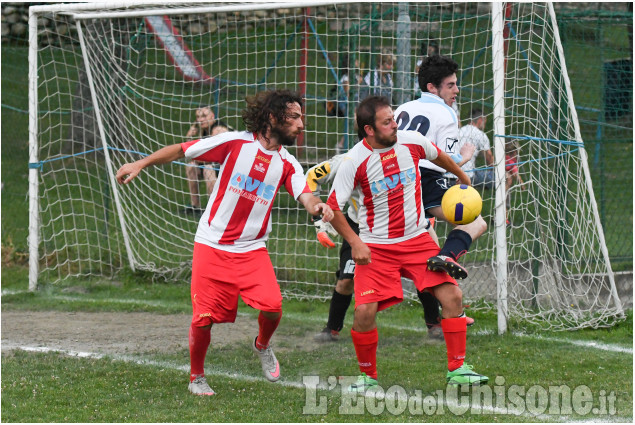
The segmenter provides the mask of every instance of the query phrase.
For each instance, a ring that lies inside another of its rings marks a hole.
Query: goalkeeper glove
[[[322,219],[318,219],[313,223],[316,228],[317,234],[317,238],[321,245],[327,248],[334,248],[335,244],[332,240],[329,235],[330,234],[334,236],[337,235],[337,231],[333,228],[331,224],[323,221]]]

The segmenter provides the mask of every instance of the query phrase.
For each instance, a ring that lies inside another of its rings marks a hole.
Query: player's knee
[[[462,292],[458,286],[448,283],[444,288],[440,291],[438,290],[434,292],[441,304],[444,318],[453,317],[458,317],[462,312]]]
[[[457,226],[456,229],[463,230],[469,234],[473,241],[482,235],[487,229],[487,224],[483,218],[480,214],[474,221],[468,224],[462,225]]]
[[[279,312],[261,311],[264,317],[268,319],[273,321],[277,320],[281,317],[282,313],[283,312],[277,311]]]
[[[337,281],[335,290],[340,294],[343,295],[350,295],[353,293],[354,287],[353,279],[342,279]]]
[[[356,331],[362,332],[370,330],[373,326],[375,319],[376,311],[376,307],[371,304],[363,304],[356,307],[355,314],[354,323],[354,327]]]

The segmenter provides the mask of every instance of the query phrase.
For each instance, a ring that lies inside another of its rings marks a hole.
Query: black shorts
[[[336,273],[336,275],[339,280],[348,279],[353,279],[354,275],[355,267],[355,263],[352,257],[352,249],[348,242],[344,240],[340,249],[340,260],[339,269]],[[344,214],[346,218],[348,223],[355,232],[355,233],[359,235],[359,225],[352,220],[350,218],[347,214]]]
[[[452,186],[441,172],[431,170],[426,168],[420,167],[421,178],[422,200],[424,208],[426,212],[426,218],[430,218],[433,216],[427,211],[430,209],[441,205],[442,198],[446,191]]]

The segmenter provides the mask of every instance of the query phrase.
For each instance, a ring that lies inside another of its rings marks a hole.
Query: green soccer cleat
[[[482,375],[478,374],[472,370],[474,366],[470,365],[464,364],[457,369],[453,371],[448,371],[446,376],[446,380],[449,385],[478,385],[487,383],[489,379],[487,376]]]
[[[367,373],[362,373],[358,378],[356,382],[352,384],[348,387],[348,391],[352,392],[363,393],[378,386],[377,380],[370,377],[365,374]]]

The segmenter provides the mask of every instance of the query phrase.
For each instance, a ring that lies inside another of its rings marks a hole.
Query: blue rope
[[[584,147],[584,144],[582,142],[561,140],[544,138],[540,138],[528,136],[510,135],[500,135],[496,134],[493,136],[509,139],[529,140],[536,141],[540,141],[551,142],[560,144],[580,147]]]

